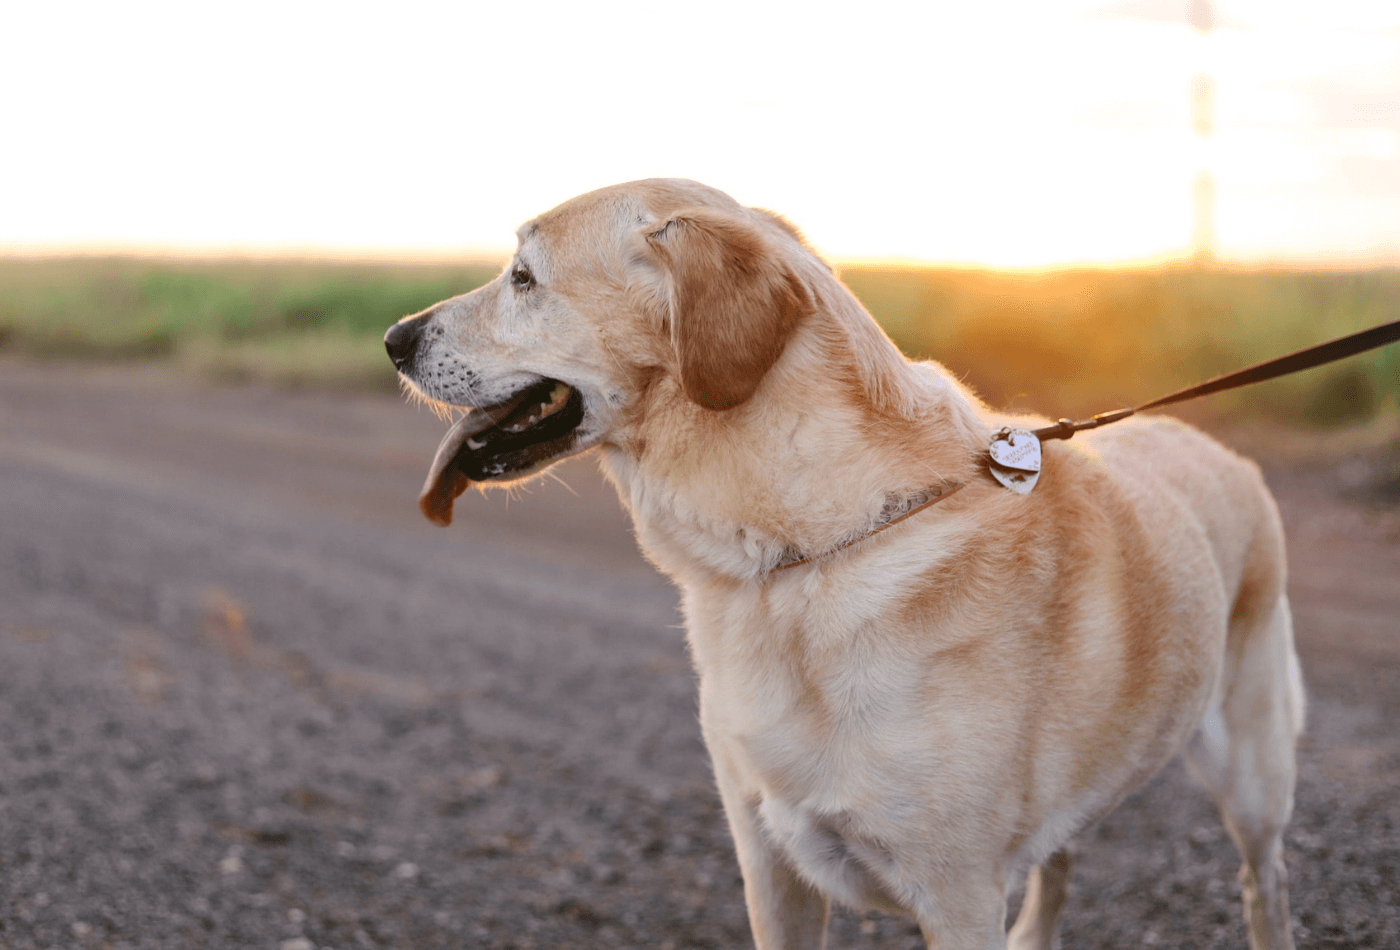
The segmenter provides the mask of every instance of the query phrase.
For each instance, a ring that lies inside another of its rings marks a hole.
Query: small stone
[[[316,950],[315,946],[308,938],[301,937],[280,941],[279,950]]]
[[[403,880],[413,880],[419,875],[419,868],[415,863],[409,862],[402,862],[395,867],[392,873],[394,877]]]
[[[91,925],[85,922],[79,921],[71,924],[71,931],[76,938],[81,939],[86,937],[92,933],[93,929]]]
[[[298,908],[290,908],[287,913],[288,921],[295,925],[301,925],[307,918],[306,912]]]
[[[505,774],[499,766],[488,766],[473,771],[461,779],[459,783],[464,790],[480,790],[498,786],[503,780]]]

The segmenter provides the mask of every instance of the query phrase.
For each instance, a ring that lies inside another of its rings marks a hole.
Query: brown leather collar
[[[906,496],[890,498],[882,509],[878,525],[866,533],[850,539],[822,553],[804,556],[797,552],[787,552],[777,565],[769,573],[774,573],[804,564],[840,551],[868,538],[948,498],[963,488],[963,483],[946,487],[918,492]]]

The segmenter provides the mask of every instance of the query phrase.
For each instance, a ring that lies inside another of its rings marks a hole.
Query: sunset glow
[[[1191,237],[1191,183],[1202,156],[1189,124],[1187,86],[1202,65],[1216,76],[1219,127],[1206,157],[1216,173],[1220,256],[1239,261],[1400,261],[1400,7],[1391,2],[1217,3],[1217,28],[1204,39],[1185,24],[1184,2],[1056,0],[985,5],[718,2],[696,7],[640,1],[598,4],[348,6],[343,4],[93,5],[80,12],[33,3],[13,13],[0,68],[16,147],[4,150],[0,248],[19,251],[89,248],[465,254],[501,254],[520,221],[574,194],[616,181],[656,175],[694,177],[789,216],[831,257],[1032,266],[1184,257]]]

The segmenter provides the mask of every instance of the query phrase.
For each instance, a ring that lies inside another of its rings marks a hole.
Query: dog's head
[[[659,404],[679,398],[697,411],[726,414],[752,399],[796,328],[814,311],[813,291],[801,271],[817,263],[790,225],[770,213],[744,208],[722,193],[689,181],[649,180],[606,188],[572,200],[519,228],[517,252],[498,279],[469,294],[448,300],[393,325],[384,339],[391,358],[413,392],[431,402],[469,409],[440,444],[419,504],[429,519],[444,526],[451,521],[454,500],[472,483],[509,482],[541,472],[553,462],[619,438]]]

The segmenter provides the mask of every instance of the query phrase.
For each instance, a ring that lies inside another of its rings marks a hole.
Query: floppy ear
[[[726,410],[748,400],[782,352],[796,325],[814,309],[811,293],[760,229],[736,215],[694,208],[671,216],[659,227],[648,228],[644,239],[670,275],[670,317],[672,338],[679,358],[681,386],[688,397],[704,408]]]

